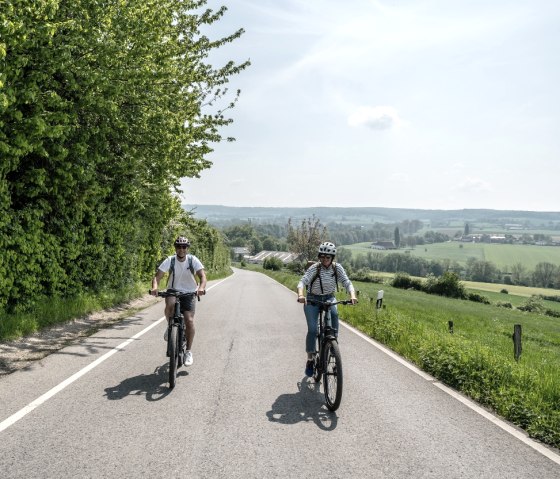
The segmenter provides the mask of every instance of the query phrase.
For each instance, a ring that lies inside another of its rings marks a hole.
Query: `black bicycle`
[[[337,301],[335,300],[323,302],[314,300],[308,300],[308,304],[314,304],[319,306],[318,328],[317,341],[317,351],[313,357],[314,369],[313,377],[316,382],[320,382],[323,377],[323,387],[327,408],[331,411],[336,411],[340,405],[342,397],[343,383],[343,373],[341,355],[337,339],[331,321],[331,313],[330,308],[337,304],[352,304],[352,300],[347,300]]]
[[[167,348],[167,355],[169,358],[169,386],[172,390],[176,383],[177,369],[183,365],[186,352],[186,339],[184,318],[180,308],[180,298],[197,295],[194,293],[183,293],[176,291],[158,291],[157,295],[164,298],[171,297],[176,297],[173,316],[168,323]],[[200,302],[200,296],[197,296],[197,297]]]

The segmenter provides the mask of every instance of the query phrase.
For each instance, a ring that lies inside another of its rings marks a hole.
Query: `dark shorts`
[[[184,311],[191,312],[195,313],[197,297],[196,293],[189,293],[179,298],[180,300],[180,308],[182,313],[186,312]],[[171,291],[173,291],[172,288]]]

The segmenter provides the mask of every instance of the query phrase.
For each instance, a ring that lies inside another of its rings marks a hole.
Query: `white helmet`
[[[185,245],[188,247],[190,246],[190,242],[189,241],[186,237],[182,236],[178,236],[180,237],[177,237],[174,243],[175,246],[181,245]]]
[[[318,254],[326,254],[331,255],[334,257],[336,254],[336,245],[330,242],[324,242],[319,245],[318,250]]]

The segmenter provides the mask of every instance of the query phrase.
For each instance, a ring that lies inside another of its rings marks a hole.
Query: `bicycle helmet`
[[[318,254],[326,254],[331,255],[334,257],[336,254],[336,245],[330,242],[324,242],[319,245],[318,250]]]
[[[175,246],[181,245],[185,245],[188,247],[190,246],[190,242],[187,238],[183,236],[178,236],[180,237],[177,237],[174,243]]]

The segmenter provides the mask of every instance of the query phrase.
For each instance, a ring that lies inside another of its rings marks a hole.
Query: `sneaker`
[[[308,360],[306,363],[305,371],[305,375],[309,377],[311,377],[313,376],[314,368],[313,360]]]
[[[164,333],[164,340],[167,341],[168,341],[168,337],[169,329],[167,326]]]
[[[189,350],[188,349],[185,353],[184,360],[184,365],[187,366],[191,366],[193,363],[193,356],[191,351]]]

